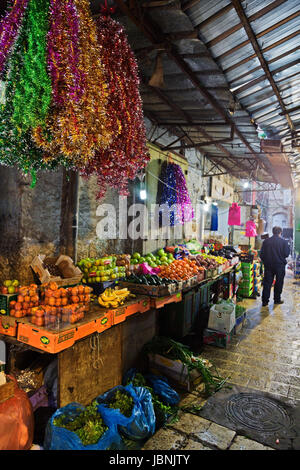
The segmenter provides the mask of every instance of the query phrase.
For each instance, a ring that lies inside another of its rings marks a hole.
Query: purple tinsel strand
[[[7,57],[11,50],[17,37],[19,29],[21,25],[22,19],[29,0],[16,0],[10,11],[7,14],[2,20],[0,24],[0,73],[2,73],[4,69]]]
[[[79,56],[79,46],[78,42],[79,22],[76,8],[72,0],[65,1],[64,5],[56,0],[51,0],[50,5],[50,28],[48,34],[48,65],[51,75],[52,80],[53,98],[55,105],[64,105],[64,98],[60,91],[60,80],[65,81],[60,75],[60,68],[64,61],[62,55],[66,53],[57,49],[56,41],[59,37],[63,28],[68,28],[68,40],[69,48],[67,52],[68,64],[72,77],[72,85],[68,90],[72,100],[78,101],[83,93],[83,75],[78,68]],[[63,14],[65,12],[65,18]]]

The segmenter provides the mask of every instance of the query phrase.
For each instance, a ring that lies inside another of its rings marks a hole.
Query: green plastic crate
[[[0,294],[0,314],[5,315],[9,315],[9,303],[12,301],[16,301],[18,296],[18,294]]]

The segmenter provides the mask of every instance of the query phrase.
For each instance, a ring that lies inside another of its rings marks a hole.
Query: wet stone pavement
[[[247,321],[240,333],[234,336],[230,344],[224,349],[211,346],[205,346],[201,356],[212,361],[221,376],[229,378],[229,382],[235,386],[246,387],[248,391],[269,393],[275,398],[287,400],[296,405],[300,406],[300,284],[291,275],[287,273],[283,295],[284,304],[275,306],[272,299],[267,308],[261,309],[261,298],[254,299],[244,299],[242,304],[247,308]],[[144,450],[274,450],[276,445],[272,448],[238,433],[234,430],[198,416],[194,413],[181,411],[177,422],[159,430],[144,446]],[[183,396],[179,406],[189,406],[204,407],[206,400],[203,395],[203,387],[201,383],[195,390]]]

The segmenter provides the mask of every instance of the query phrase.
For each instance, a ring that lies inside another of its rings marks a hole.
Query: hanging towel
[[[245,236],[248,237],[256,237],[257,235],[256,225],[254,221],[252,220],[248,220],[246,223],[246,231]]]
[[[212,205],[211,208],[211,226],[210,230],[213,231],[218,231],[218,207],[214,205]]]
[[[228,221],[228,225],[241,225],[241,207],[236,203],[232,203],[232,205],[229,209]]]

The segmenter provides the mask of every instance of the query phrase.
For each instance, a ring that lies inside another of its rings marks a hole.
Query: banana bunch
[[[107,308],[112,307],[112,308],[116,308],[124,304],[124,303],[127,299],[136,297],[135,295],[130,292],[127,288],[121,289],[117,289],[107,288],[98,298],[98,302],[100,306]]]

